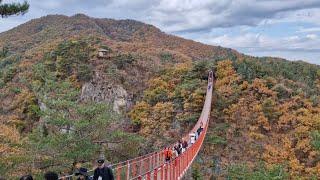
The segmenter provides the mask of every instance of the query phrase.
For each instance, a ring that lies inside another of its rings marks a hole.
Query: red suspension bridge
[[[186,150],[174,159],[169,162],[165,162],[165,154],[163,150],[157,151],[149,154],[125,161],[116,164],[112,164],[111,167],[113,169],[114,175],[116,180],[180,180],[185,174],[191,165],[200,150],[207,132],[207,127],[208,129],[211,108],[212,96],[213,83],[214,79],[213,73],[214,72],[210,71],[208,77],[208,82],[206,96],[202,111],[200,116],[197,122],[193,128],[190,132],[191,133],[195,132],[202,124],[203,130],[195,142],[189,146]],[[189,139],[188,133],[183,139]],[[67,179],[73,175],[65,177],[59,179]]]

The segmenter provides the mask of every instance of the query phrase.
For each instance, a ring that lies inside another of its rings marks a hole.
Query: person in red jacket
[[[172,158],[172,154],[173,154],[171,149],[168,147],[166,147],[164,151],[165,161],[166,162],[170,162],[170,161]]]

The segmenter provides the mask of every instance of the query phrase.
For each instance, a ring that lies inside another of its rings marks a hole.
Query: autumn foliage
[[[320,67],[300,61],[294,62],[269,57],[259,58],[245,55],[230,49],[207,45],[166,34],[153,26],[132,20],[119,20],[91,18],[82,14],[72,16],[52,15],[33,20],[9,31],[0,34],[0,175],[14,178],[27,173],[40,174],[47,170],[68,171],[74,161],[85,161],[88,165],[102,149],[95,141],[112,141],[104,152],[111,162],[115,162],[163,148],[166,144],[175,142],[191,129],[200,115],[205,95],[208,70],[214,70],[216,77],[213,100],[212,117],[204,147],[194,164],[192,176],[197,178],[258,179],[315,179],[320,176]],[[82,102],[79,96],[84,83],[102,83],[101,89],[108,89],[113,86],[121,86],[128,94],[126,107],[121,110],[122,115],[116,116],[107,104],[95,102]],[[110,50],[106,58],[97,58],[97,51],[101,48]],[[64,144],[73,144],[63,151]],[[85,137],[86,141],[77,141]]]

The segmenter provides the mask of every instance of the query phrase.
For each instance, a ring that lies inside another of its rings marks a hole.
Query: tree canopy
[[[3,0],[0,0],[0,14],[2,18],[7,17],[13,15],[17,15],[24,14],[28,11],[29,7],[29,5],[27,1],[25,1],[22,3],[2,3]]]

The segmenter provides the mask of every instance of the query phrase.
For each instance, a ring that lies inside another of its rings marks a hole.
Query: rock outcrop
[[[119,114],[120,114],[122,110],[127,110],[131,104],[131,100],[126,90],[120,85],[111,84],[103,80],[104,79],[98,76],[100,75],[96,73],[95,78],[89,82],[85,83],[82,87],[80,99],[82,101],[89,101],[102,102],[107,103],[113,105],[113,110]]]

